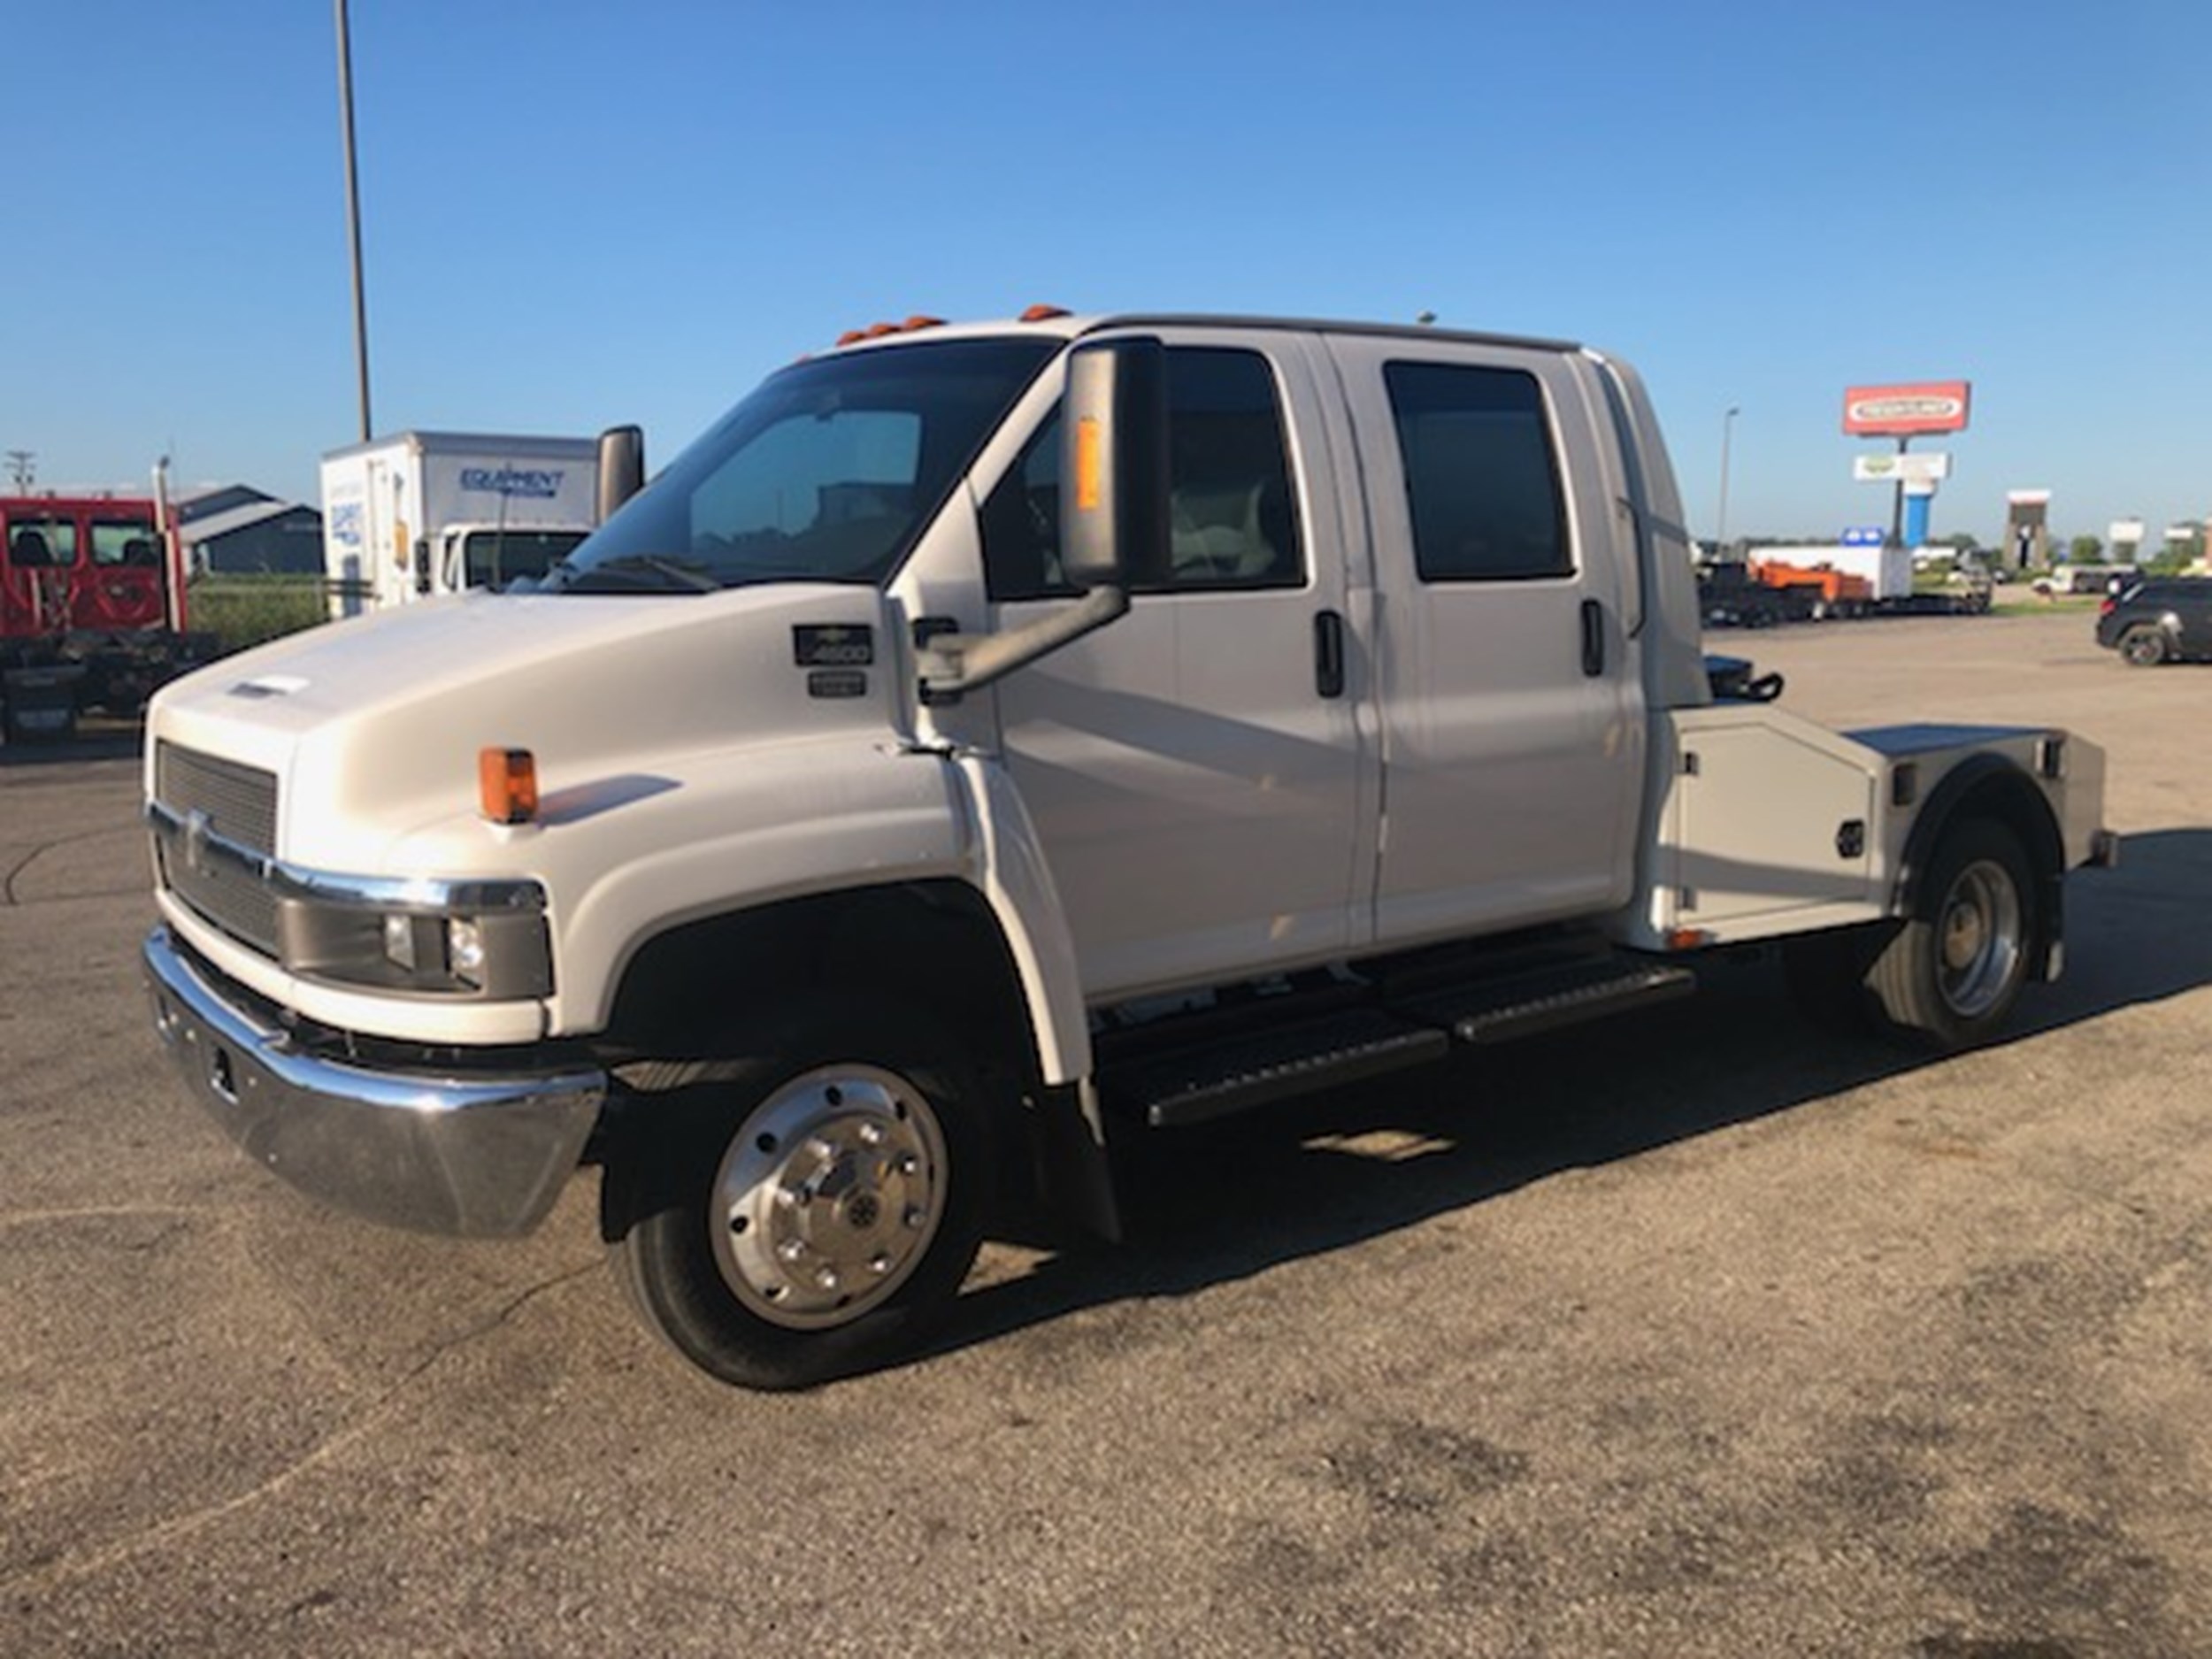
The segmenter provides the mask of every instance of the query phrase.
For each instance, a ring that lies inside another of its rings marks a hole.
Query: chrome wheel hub
[[[921,1091],[891,1071],[846,1064],[818,1069],[782,1085],[749,1117],[726,1151],[717,1176],[710,1217],[717,1263],[727,1285],[749,1310],[772,1323],[795,1328],[822,1328],[855,1319],[889,1297],[923,1260],[942,1219],[948,1164],[942,1131]]]
[[[2015,975],[2024,950],[2021,899],[2008,872],[2000,864],[1982,859],[1962,871],[1947,895],[1939,926],[1938,987],[1947,1005],[1960,1017],[1972,1018],[1995,1006]]]

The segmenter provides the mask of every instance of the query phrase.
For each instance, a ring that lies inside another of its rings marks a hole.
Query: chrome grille
[[[206,814],[213,833],[236,844],[268,855],[275,850],[277,783],[272,772],[195,752],[165,741],[157,744],[155,797],[181,818],[196,811]]]
[[[242,942],[273,956],[277,953],[278,905],[275,894],[250,865],[234,858],[206,856],[206,846],[193,847],[196,814],[204,817],[205,833],[258,859],[271,856],[275,841],[276,781],[273,773],[161,742],[156,751],[156,797],[168,816],[156,818],[155,844],[164,881],[175,895],[205,919]]]

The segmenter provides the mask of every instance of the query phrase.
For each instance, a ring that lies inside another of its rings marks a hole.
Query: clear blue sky
[[[1887,519],[1887,491],[1852,483],[1839,411],[1847,383],[1965,377],[1975,402],[1932,529],[1997,536],[2008,487],[2049,487],[2060,534],[2212,514],[2212,6],[2197,0],[1924,0],[1268,4],[862,4],[856,0],[351,0],[375,425],[574,434],[639,419],[657,465],[770,369],[878,317],[1004,317],[1039,299],[1084,311],[1164,308],[1408,319],[1587,340],[1639,365],[1666,420],[1694,529],[1713,530],[1724,410],[1734,404],[1730,530],[1816,535]],[[9,235],[0,273],[0,449],[34,449],[41,485],[135,482],[171,447],[180,482],[238,481],[311,501],[318,455],[357,435],[332,8],[321,0],[8,0],[0,10]]]

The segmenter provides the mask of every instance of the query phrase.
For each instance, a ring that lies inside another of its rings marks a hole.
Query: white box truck
[[[331,451],[320,465],[326,570],[334,618],[479,588],[501,588],[521,578],[540,576],[591,532],[596,518],[597,446],[595,439],[411,431]]]
[[[1118,1230],[1112,1146],[1685,995],[1714,955],[1771,942],[1809,1016],[1958,1050],[1994,1039],[2024,992],[2061,971],[2069,871],[2110,859],[2100,749],[2053,726],[1920,723],[1835,733],[1777,707],[1779,680],[1704,654],[1680,499],[1643,383],[1619,358],[1570,344],[1420,328],[1040,311],[1015,322],[893,330],[786,367],[643,488],[538,591],[472,594],[275,642],[169,685],[150,708],[145,772],[160,923],[144,948],[157,1025],[190,1090],[246,1152],[305,1192],[380,1220],[461,1235],[519,1233],[541,1220],[580,1163],[601,1165],[601,1226],[644,1321],[696,1365],[736,1384],[791,1387],[887,1362],[954,1298],[987,1227],[1026,1210]],[[639,470],[610,442],[611,495]]]
[[[1878,606],[1910,600],[1915,591],[1912,550],[1901,544],[1863,545],[1842,543],[1817,549],[1819,560],[1832,564],[1835,569],[1863,578],[1870,586],[1872,598]]]

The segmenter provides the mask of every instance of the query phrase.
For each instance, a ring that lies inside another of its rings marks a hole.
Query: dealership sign
[[[1958,432],[1968,425],[1970,387],[1963,380],[1847,388],[1844,402],[1843,430],[1848,434],[1908,436],[1919,434]]]
[[[1854,461],[1854,478],[1858,481],[1915,484],[1931,484],[1948,478],[1951,457],[1946,452],[1858,455]]]

